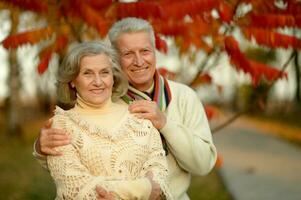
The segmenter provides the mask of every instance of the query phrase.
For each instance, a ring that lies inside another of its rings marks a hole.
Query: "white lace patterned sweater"
[[[63,156],[48,156],[47,161],[48,167],[57,187],[57,199],[97,199],[97,194],[95,189],[97,185],[101,186],[107,190],[113,192],[115,199],[148,199],[151,192],[151,182],[145,177],[148,172],[152,172],[154,181],[160,184],[162,195],[168,199],[172,199],[166,181],[168,173],[166,159],[158,131],[152,125],[150,121],[146,120],[138,119],[128,112],[126,105],[109,102],[100,109],[92,107],[79,99],[76,105],[73,109],[66,111],[57,107],[53,119],[53,127],[63,129],[72,137],[71,144],[56,149],[63,152]]]

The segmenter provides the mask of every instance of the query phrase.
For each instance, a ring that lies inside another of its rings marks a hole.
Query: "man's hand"
[[[152,186],[152,190],[150,195],[149,200],[160,200],[161,189],[159,184],[153,181],[153,174],[152,172],[148,172],[146,175],[146,176],[149,180],[150,181]]]
[[[98,195],[98,200],[114,200],[114,195],[110,192],[107,191],[103,188],[101,186],[97,186],[96,189],[96,191]]]
[[[129,111],[139,118],[146,119],[150,120],[155,128],[159,130],[164,127],[164,126],[166,123],[166,116],[160,110],[156,103],[157,102],[145,100],[138,100],[129,105]]]
[[[38,138],[35,144],[35,148],[38,153],[45,155],[52,155],[56,156],[58,155],[62,155],[62,153],[58,151],[55,150],[55,147],[66,145],[70,143],[70,141],[69,137],[64,130],[51,128],[52,123],[52,119],[49,119],[44,125],[41,130]]]

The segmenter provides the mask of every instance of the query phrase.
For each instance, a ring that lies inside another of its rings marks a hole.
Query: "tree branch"
[[[237,113],[227,120],[216,127],[212,129],[212,133],[214,133],[218,131],[235,121],[236,119],[244,114],[248,113],[253,107],[251,106]],[[267,96],[268,92],[278,79],[288,66],[288,65],[291,61],[296,55],[296,51],[293,51],[289,58],[288,59],[283,65],[281,68],[281,70],[278,74],[278,77],[274,80],[273,81],[268,87],[266,91],[263,95],[263,97]]]

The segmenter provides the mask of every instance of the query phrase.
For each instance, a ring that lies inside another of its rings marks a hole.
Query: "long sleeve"
[[[113,178],[107,177],[96,176],[92,174],[82,162],[81,162],[77,147],[76,142],[72,142],[70,145],[62,146],[57,149],[63,152],[62,156],[47,156],[47,162],[51,175],[55,181],[57,189],[57,199],[97,199],[97,194],[95,189],[97,185],[101,186],[108,191],[112,191],[116,199],[148,199],[151,191],[151,184],[147,178],[140,178],[133,180],[117,180]],[[64,120],[55,118],[53,124],[54,127],[64,129]]]
[[[149,146],[150,147],[149,151],[149,155],[148,159],[143,165],[141,173],[141,176],[145,176],[148,172],[152,172],[154,181],[159,184],[162,192],[162,195],[164,195],[166,199],[172,199],[172,197],[169,190],[170,190],[168,184],[167,180],[168,174],[168,168],[166,159],[165,152],[163,149],[162,142],[161,143],[160,133],[152,126],[151,122],[149,122],[149,126],[151,127],[150,141]]]
[[[179,84],[174,86],[174,92],[178,93],[173,98],[173,105],[170,106],[167,116],[167,123],[160,131],[164,136],[167,142],[169,149],[175,157],[179,165],[185,170],[193,174],[200,175],[207,174],[213,167],[216,161],[216,149],[213,143],[210,129],[204,109],[200,101],[194,91],[190,88]],[[175,117],[181,118],[179,120]]]
[[[48,170],[47,161],[47,156],[45,155],[43,155],[37,152],[35,146],[36,148],[36,145],[37,139],[34,143],[33,148],[33,152],[32,154],[34,157],[38,162],[44,169]]]

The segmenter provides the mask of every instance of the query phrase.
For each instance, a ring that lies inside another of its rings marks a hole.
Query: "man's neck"
[[[130,85],[137,90],[141,91],[139,92],[144,92],[151,93],[153,91],[154,87],[154,80],[150,86],[142,86],[138,87],[140,86],[136,86],[132,84]]]

